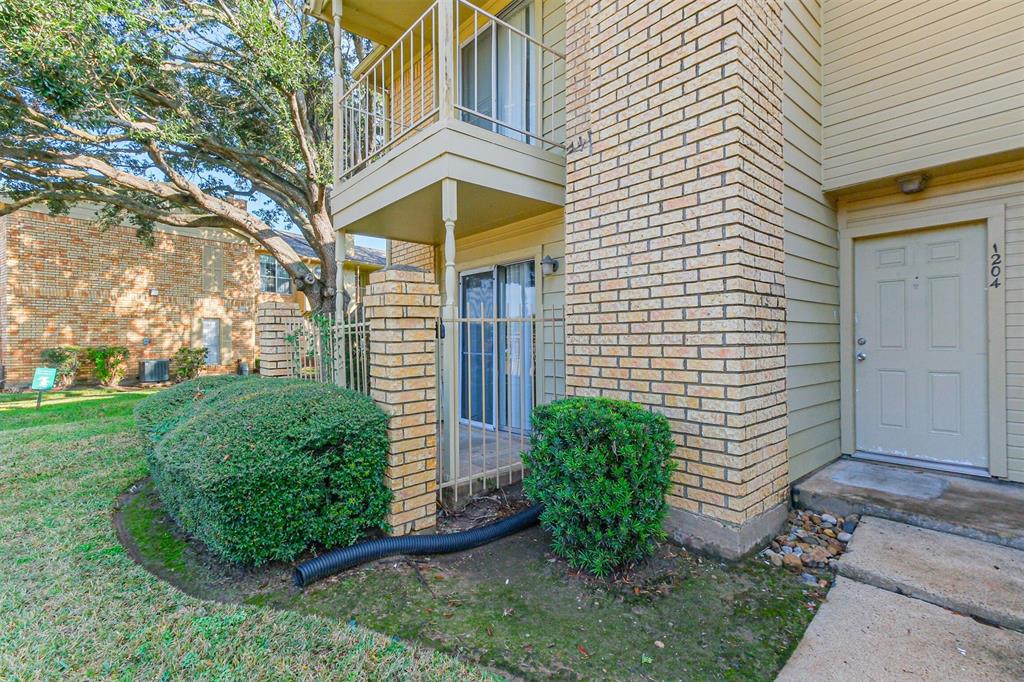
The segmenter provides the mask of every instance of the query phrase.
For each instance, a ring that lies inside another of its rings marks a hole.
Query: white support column
[[[344,270],[347,253],[347,234],[345,230],[337,230],[336,235],[335,258],[336,263],[335,286],[336,291],[335,314],[335,320],[340,322],[343,318],[346,312],[345,305],[345,277]]]
[[[333,154],[333,177],[336,181],[340,176],[342,168],[342,149],[343,145],[342,132],[343,128],[341,103],[340,99],[343,91],[343,86],[341,74],[341,39],[342,33],[341,22],[343,9],[341,0],[332,0],[333,39],[334,45],[333,53],[334,73],[332,88],[333,134],[334,143]]]
[[[438,101],[439,111],[438,118],[442,121],[455,119],[454,99],[455,77],[454,59],[455,55],[455,32],[457,7],[454,0],[438,0],[438,43],[440,53],[438,59]]]
[[[460,326],[457,322],[458,314],[458,288],[456,276],[456,265],[455,226],[457,218],[457,184],[455,180],[447,178],[442,181],[442,217],[445,227],[444,256],[445,267],[444,280],[445,285],[444,302],[442,309],[442,324],[445,331],[442,375],[445,397],[444,423],[447,445],[447,453],[440,453],[448,458],[448,473],[457,471],[455,464],[459,461],[459,340]]]

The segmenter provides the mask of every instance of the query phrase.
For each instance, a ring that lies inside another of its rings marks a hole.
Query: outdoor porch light
[[[151,288],[149,291],[150,296],[155,297],[159,296],[160,291],[156,288]]]
[[[929,179],[927,175],[922,173],[906,176],[897,179],[897,183],[902,193],[907,194],[911,194],[918,193],[924,190]]]
[[[541,262],[542,267],[542,271],[545,276],[551,275],[557,271],[559,266],[558,260],[549,255],[544,257]]]

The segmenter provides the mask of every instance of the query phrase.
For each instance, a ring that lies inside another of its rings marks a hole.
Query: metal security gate
[[[544,308],[540,314],[515,317],[459,317],[441,320],[444,337],[439,343],[437,356],[439,383],[438,481],[442,501],[451,506],[467,501],[472,495],[517,482],[522,479],[521,453],[530,447],[530,416],[535,405],[565,396],[564,332],[564,310],[561,306]],[[453,368],[449,359],[453,354],[457,358]],[[458,353],[452,354],[450,344],[454,344]]]
[[[363,316],[362,306],[358,306],[340,322],[305,318],[289,331],[286,337],[292,348],[288,377],[330,383],[369,395],[369,326]]]

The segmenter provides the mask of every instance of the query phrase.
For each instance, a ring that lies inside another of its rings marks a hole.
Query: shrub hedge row
[[[372,529],[383,529],[392,493],[383,484],[387,453],[386,415],[366,396],[330,385],[296,380],[221,376],[200,378],[180,384],[145,399],[136,407],[136,423],[147,445],[147,457],[154,484],[167,510],[185,531],[200,539],[215,554],[234,562],[256,565],[272,560],[290,560],[311,546],[335,547],[350,544]]]

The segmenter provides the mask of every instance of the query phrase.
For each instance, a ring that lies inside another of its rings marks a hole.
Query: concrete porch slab
[[[1024,634],[983,624],[934,605],[840,577],[814,618],[805,635],[777,679],[784,682],[820,682],[930,680],[945,682],[950,680],[1005,681],[1018,680],[1024,667]]]
[[[838,565],[840,575],[877,587],[926,601],[1004,627],[1024,632],[1024,551],[873,517],[865,517],[861,521]]]
[[[980,479],[900,466],[854,460],[843,458],[832,463],[793,485],[794,504],[801,507],[845,515],[853,513],[872,516],[1024,550],[1024,485]]]

